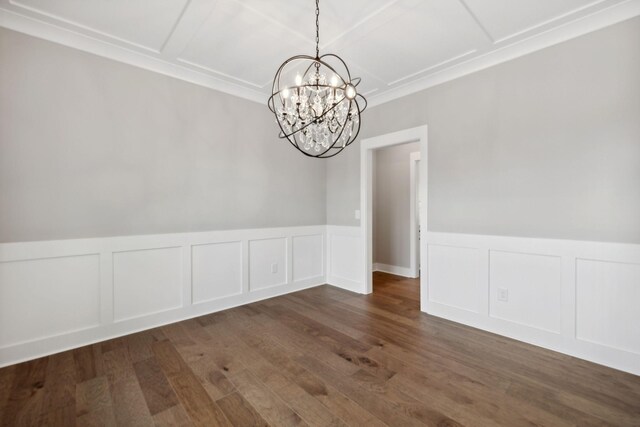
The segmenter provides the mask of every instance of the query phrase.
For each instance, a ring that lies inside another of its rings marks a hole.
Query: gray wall
[[[280,226],[326,224],[326,166],[324,162],[306,158],[278,139],[276,125],[267,107],[174,79],[0,28],[0,242]]]
[[[373,108],[363,114],[363,138],[425,124],[429,126],[429,181],[428,230],[435,231],[640,243],[640,17],[630,20],[391,102]],[[327,216],[329,225],[357,225],[352,212],[359,207],[359,143],[328,162]]]
[[[376,150],[374,154],[373,213],[372,223],[373,233],[373,262],[410,268],[410,224],[409,220],[410,208],[410,153],[419,152],[420,148],[418,143],[409,143]]]
[[[357,225],[353,211],[359,208],[359,148],[357,143],[326,163],[306,158],[276,138],[272,117],[264,106],[113,61],[0,28],[0,242],[257,227],[315,224]],[[363,117],[363,138],[424,124],[429,124],[429,230],[441,231],[598,240],[640,243],[640,17],[368,110]]]

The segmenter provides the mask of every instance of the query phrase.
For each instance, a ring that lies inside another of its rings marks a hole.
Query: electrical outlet
[[[278,270],[278,265],[277,263],[273,263],[271,266],[271,272],[272,274],[276,274]]]
[[[498,300],[501,301],[507,302],[508,300],[508,289],[502,288],[498,288]]]

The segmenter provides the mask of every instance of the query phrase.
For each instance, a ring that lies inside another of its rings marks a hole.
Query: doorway
[[[414,208],[410,211],[414,219],[410,221],[410,225],[417,228],[421,223],[422,238],[418,239],[416,228],[412,232],[410,240],[413,247],[411,266],[415,272],[420,267],[421,271],[419,280],[420,294],[420,306],[423,312],[426,308],[427,282],[426,232],[427,228],[427,156],[428,152],[427,133],[427,126],[423,126],[366,139],[361,142],[360,152],[361,162],[361,235],[364,264],[364,293],[371,293],[373,289],[373,170],[374,166],[373,162],[374,150],[417,141],[419,148],[419,159],[414,159],[415,173],[419,180],[418,185],[414,188],[413,197]],[[418,208],[418,200],[422,200],[422,207]],[[419,220],[415,219],[415,214],[419,210]],[[415,192],[419,192],[417,197]]]

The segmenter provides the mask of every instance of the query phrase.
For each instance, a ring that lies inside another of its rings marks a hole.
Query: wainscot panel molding
[[[640,245],[597,242],[427,232],[428,267],[421,269],[428,274],[427,296],[421,309],[427,313],[625,371],[640,375],[640,266]]]
[[[187,233],[12,243],[0,244],[0,367],[111,338],[323,284],[326,280],[326,225],[297,227],[233,230]]]
[[[364,264],[360,227],[327,225],[327,283],[350,291],[361,293],[364,286],[363,269]]]

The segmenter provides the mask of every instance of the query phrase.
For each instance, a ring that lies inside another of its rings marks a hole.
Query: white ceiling
[[[314,0],[0,0],[0,25],[6,27],[261,102],[266,102],[276,68],[291,55],[314,53],[315,24]],[[321,53],[336,53],[345,59],[353,75],[363,77],[360,89],[372,104],[377,104],[539,49],[640,14],[640,0],[321,0]]]

